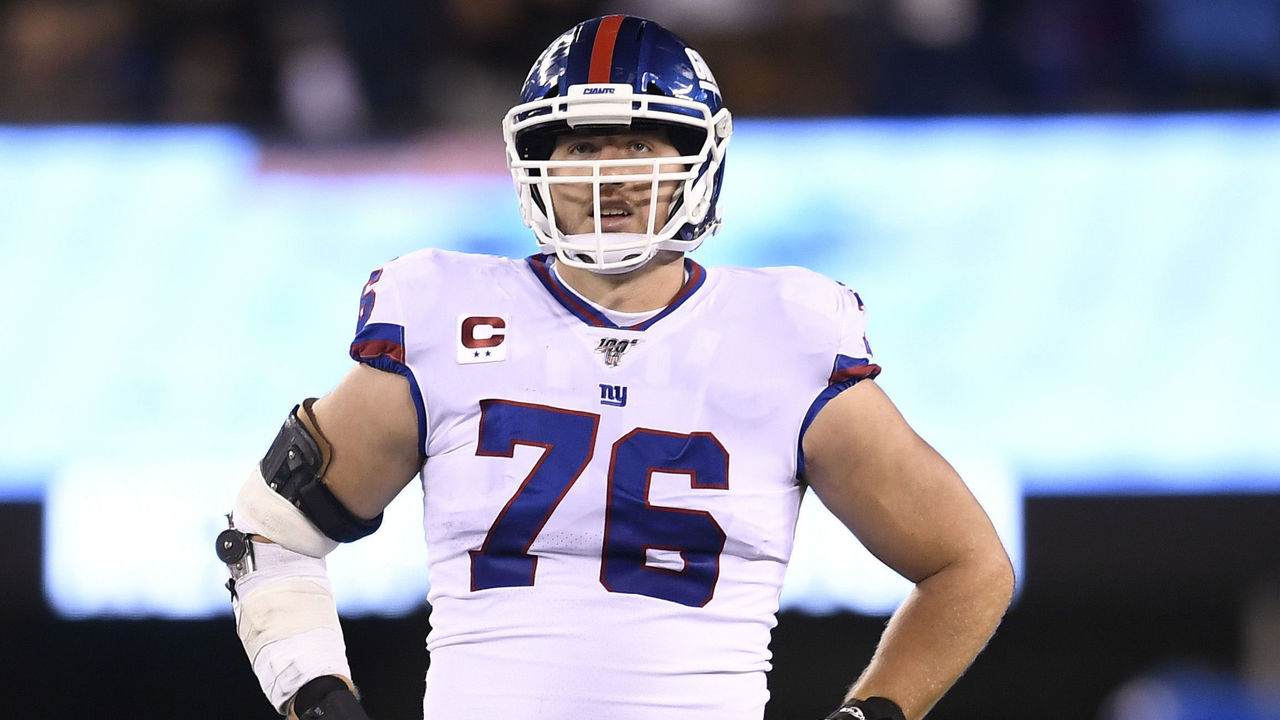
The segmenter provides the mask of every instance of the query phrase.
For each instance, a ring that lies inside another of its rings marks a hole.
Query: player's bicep
[[[373,518],[381,512],[421,468],[417,413],[407,379],[399,374],[378,370],[363,364],[357,364],[332,392],[316,401],[312,408],[318,425],[332,446],[332,456],[323,481],[338,499],[353,513],[363,518]]]
[[[988,517],[953,468],[930,446],[915,433],[877,384],[867,379],[835,396],[818,414],[804,436],[805,478],[821,500],[878,558],[905,577],[916,582],[975,552],[985,552],[1000,544]]]

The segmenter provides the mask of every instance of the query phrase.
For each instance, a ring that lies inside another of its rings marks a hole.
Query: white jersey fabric
[[[424,249],[373,272],[362,299],[353,359],[408,377],[419,415],[432,610],[425,712],[426,720],[588,720],[748,720],[761,718],[768,695],[769,642],[802,494],[800,440],[815,412],[840,390],[879,371],[870,361],[861,301],[850,289],[803,268],[704,268],[686,259],[686,284],[668,308],[635,326],[621,328],[562,284],[543,255],[520,260]]]

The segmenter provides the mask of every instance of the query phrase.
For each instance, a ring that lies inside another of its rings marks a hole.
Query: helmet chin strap
[[[658,246],[648,241],[648,236],[643,233],[620,233],[586,233],[561,236],[572,248],[562,244],[556,251],[557,258],[568,265],[585,269],[602,274],[612,275],[626,273],[641,267],[657,254]],[[614,264],[626,261],[621,265]]]
[[[681,212],[686,184],[678,182],[668,203],[667,216],[660,226],[656,216],[660,187],[656,166],[648,203],[649,211],[645,232],[593,232],[569,234],[560,233],[555,221],[550,222],[551,232],[559,236],[559,243],[554,244],[557,258],[568,265],[607,275],[622,274],[640,268],[656,255],[662,244],[654,239],[671,222],[673,214]],[[593,206],[598,229],[602,200],[600,183],[593,183]]]

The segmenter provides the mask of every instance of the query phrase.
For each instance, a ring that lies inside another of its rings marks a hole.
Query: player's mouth
[[[606,201],[601,203],[600,210],[600,227],[602,232],[622,232],[628,230],[632,224],[633,212],[628,203],[620,201]],[[595,218],[594,207],[589,212],[589,216],[594,224]]]

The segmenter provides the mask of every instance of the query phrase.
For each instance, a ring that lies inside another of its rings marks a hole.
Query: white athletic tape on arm
[[[248,654],[252,660],[268,644],[312,629],[323,628],[340,631],[333,596],[327,586],[309,578],[280,577],[271,581],[267,587],[251,592],[240,588],[244,583],[237,583],[237,592],[240,596],[241,609],[237,630]]]
[[[335,644],[345,650],[342,637],[327,630],[313,630],[264,648],[252,665],[255,675],[259,678],[264,694],[281,715],[287,715],[289,701],[307,681],[325,675],[337,675],[349,679],[351,675],[345,656],[336,657],[327,651]]]
[[[295,552],[321,559],[340,544],[325,535],[296,507],[266,484],[257,464],[242,487],[236,499],[232,519],[240,532],[260,535]]]
[[[237,581],[234,603],[237,631],[264,693],[281,714],[286,713],[288,702],[301,686],[314,677],[331,674],[350,677],[343,638],[324,560],[301,554],[275,544],[254,542],[255,570]]]

